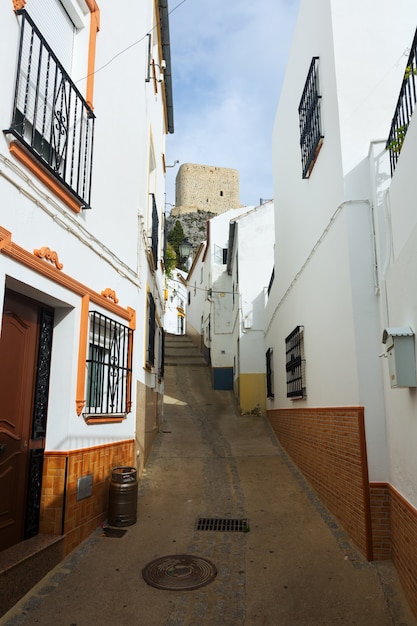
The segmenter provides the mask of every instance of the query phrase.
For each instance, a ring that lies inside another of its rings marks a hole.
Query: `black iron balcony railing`
[[[389,151],[390,159],[391,175],[393,175],[403,144],[410,120],[414,110],[417,100],[417,29],[416,31],[408,60],[399,96],[386,146]]]
[[[309,177],[322,144],[323,138],[321,130],[321,114],[320,110],[321,96],[319,93],[319,78],[318,73],[319,61],[319,57],[313,57],[303,91],[298,110],[299,114],[300,140],[302,167],[302,178],[308,178]]]
[[[159,220],[157,206],[154,194],[151,194],[152,198],[152,220],[151,243],[151,251],[154,263],[154,268],[156,269],[158,265],[158,257],[159,235]]]
[[[78,90],[26,11],[18,11],[22,21],[12,121],[9,129],[4,132],[12,135],[71,193],[79,200],[83,208],[90,208],[95,115]]]

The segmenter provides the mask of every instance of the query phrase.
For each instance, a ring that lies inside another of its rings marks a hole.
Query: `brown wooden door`
[[[38,304],[13,292],[6,292],[0,343],[0,551],[22,540],[24,535],[27,480],[32,418],[38,337]]]

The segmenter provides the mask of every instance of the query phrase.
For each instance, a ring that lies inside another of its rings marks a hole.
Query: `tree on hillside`
[[[180,263],[176,266],[182,269],[181,265],[181,257],[179,249],[179,245],[183,242],[185,237],[183,228],[181,222],[177,219],[173,228],[169,233],[167,237],[167,241],[172,247],[175,252],[177,258]]]
[[[170,243],[167,243],[166,249],[165,264],[165,270],[168,277],[172,278],[174,268],[177,266],[177,255],[173,247]]]

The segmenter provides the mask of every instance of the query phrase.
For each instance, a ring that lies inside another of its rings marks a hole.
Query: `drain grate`
[[[196,525],[196,530],[204,531],[227,532],[249,532],[250,529],[248,519],[239,519],[217,518],[198,518]]]

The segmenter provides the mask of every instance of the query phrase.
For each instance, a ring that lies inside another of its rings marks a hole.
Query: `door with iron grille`
[[[0,416],[0,551],[38,533],[42,472],[43,453],[45,443],[47,403],[49,388],[49,380],[53,319],[53,312],[36,302],[11,291],[6,291],[0,340],[0,395],[1,399]]]

